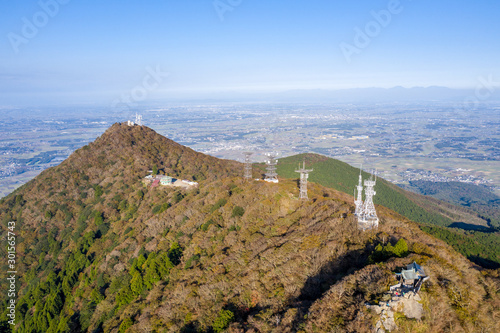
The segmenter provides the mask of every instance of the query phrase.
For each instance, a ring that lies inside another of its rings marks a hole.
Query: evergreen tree
[[[174,266],[170,260],[169,255],[166,253],[162,253],[156,258],[157,270],[159,274],[161,279],[164,279],[169,275],[170,269],[174,267]]]
[[[144,277],[144,283],[148,289],[148,290],[152,289],[152,288],[156,282],[160,281],[160,276],[158,272],[157,265],[157,264],[154,260],[146,269],[146,271]]]
[[[124,287],[118,292],[115,300],[119,307],[120,306],[125,305],[130,303],[134,298],[133,292],[132,291],[129,285],[128,285]]]
[[[92,291],[90,296],[92,301],[98,304],[105,298],[97,288],[94,288]]]
[[[142,276],[141,275],[139,272],[135,272],[133,276],[130,284],[130,288],[135,295],[137,295],[141,294],[144,289],[144,285]]]
[[[131,318],[127,317],[121,324],[119,328],[119,333],[123,333],[127,331],[127,329],[131,327],[133,324],[133,322]]]
[[[98,226],[100,226],[104,221],[103,214],[101,212],[97,211],[95,211],[94,216],[94,223]]]
[[[103,194],[103,190],[101,186],[97,185],[95,185],[94,188],[95,191],[94,194],[95,199],[99,199],[102,195]]]
[[[399,257],[403,257],[407,255],[408,253],[408,246],[406,242],[403,238],[400,238],[393,248],[393,252],[395,256]]]
[[[234,319],[234,313],[229,310],[221,310],[218,316],[215,320],[213,324],[213,330],[217,333],[223,332],[230,324]]]
[[[180,246],[177,242],[173,242],[171,246],[168,253],[168,256],[172,264],[176,266],[177,265],[180,263],[180,260],[182,256],[182,250]]]

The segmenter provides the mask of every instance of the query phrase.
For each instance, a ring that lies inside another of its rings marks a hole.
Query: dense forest
[[[449,228],[430,225],[422,225],[420,229],[444,241],[452,246],[456,250],[464,255],[472,261],[484,267],[495,269],[500,268],[500,239],[498,233],[490,232],[485,232],[470,230],[470,231],[454,228]]]

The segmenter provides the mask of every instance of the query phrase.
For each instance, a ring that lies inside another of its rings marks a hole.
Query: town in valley
[[[441,182],[455,181],[471,183],[489,188],[493,192],[500,193],[500,171],[497,166],[500,159],[500,136],[498,115],[500,104],[486,104],[477,110],[461,112],[454,103],[406,104],[399,103],[372,105],[339,104],[235,103],[188,103],[166,106],[151,105],[135,109],[118,110],[109,108],[91,108],[3,109],[4,116],[0,130],[0,181],[3,197],[47,168],[57,165],[77,149],[92,141],[114,123],[134,119],[135,113],[141,113],[144,123],[166,137],[200,152],[226,159],[244,160],[243,151],[253,151],[255,162],[264,162],[266,152],[278,152],[281,157],[307,152],[319,153],[365,169],[376,169],[379,176],[398,184],[405,184],[414,180]]]

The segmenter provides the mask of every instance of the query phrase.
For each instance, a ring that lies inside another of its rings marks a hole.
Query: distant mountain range
[[[477,108],[489,103],[495,103],[500,101],[500,89],[496,86],[490,88],[479,85],[475,89],[455,89],[437,86],[404,88],[400,86],[389,88],[377,88],[325,89],[299,89],[278,91],[225,89],[207,92],[201,91],[194,92],[186,91],[163,91],[159,93],[152,93],[145,102],[133,102],[133,107],[152,106],[163,106],[172,104],[187,103],[292,103],[334,103],[363,104],[386,103],[451,103],[454,108]],[[90,108],[110,107],[109,100],[113,100],[114,96],[104,97],[100,95],[94,99],[90,98],[95,102],[74,102],[80,100],[81,96],[65,96],[54,101],[47,97],[41,98],[27,99],[20,102],[18,97],[4,96],[4,105],[0,105],[0,108],[13,109],[17,107],[30,107],[30,112],[40,107],[46,107]],[[112,107],[117,112],[122,112],[121,107]]]
[[[496,102],[500,101],[500,90],[496,87],[488,87],[478,86],[478,91],[475,89],[455,89],[437,86],[407,88],[399,86],[391,88],[375,88],[329,89],[303,89],[289,90],[278,92],[243,92],[230,90],[205,94],[197,94],[196,101],[203,102],[209,101],[214,102],[220,101],[257,102],[304,103],[353,103],[357,104],[372,103],[392,103],[396,102],[407,103],[420,103],[441,102],[458,103],[457,107],[463,107],[459,104],[463,104],[470,108],[471,106],[476,107],[483,103]],[[192,100],[193,98],[186,94],[186,95],[173,96],[168,97],[170,101],[174,100]]]

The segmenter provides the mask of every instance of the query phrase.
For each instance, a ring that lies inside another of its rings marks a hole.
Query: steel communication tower
[[[359,181],[358,185],[356,187],[354,195],[356,198],[356,191],[357,193],[357,197],[355,201],[355,215],[359,217],[358,218],[362,216],[363,214],[363,210],[364,210],[362,197],[363,187],[361,169],[360,167]]]
[[[142,126],[142,115],[140,115],[136,113],[135,118],[135,124],[139,126]]]
[[[307,189],[307,184],[308,174],[314,170],[312,169],[305,169],[305,162],[304,160],[302,168],[301,168],[299,163],[299,169],[298,169],[294,171],[300,173],[300,186],[299,199],[303,199],[308,200]]]
[[[374,178],[373,174],[370,179],[364,181],[365,191],[365,201],[363,211],[363,222],[369,223],[373,227],[377,227],[379,221],[373,201],[373,197],[376,193],[374,187],[376,184],[376,175]]]
[[[360,169],[359,182],[355,190],[355,204],[356,208],[355,210],[355,214],[358,218],[358,225],[364,230],[370,229],[378,226],[379,221],[373,200],[373,198],[376,194],[374,187],[376,184],[376,176],[372,175],[369,179],[364,181],[364,187],[361,172],[361,167]],[[365,200],[363,203],[362,194],[363,188],[365,191]]]
[[[268,159],[266,163],[267,164],[266,171],[266,176],[264,180],[268,182],[278,183],[278,179],[277,177],[278,175],[276,171],[276,167],[278,160],[276,160],[277,154],[273,153],[268,153],[266,155]]]
[[[250,180],[252,177],[252,165],[250,157],[250,156],[254,154],[251,152],[244,152],[243,154],[245,155],[244,174],[244,178],[248,180]]]

